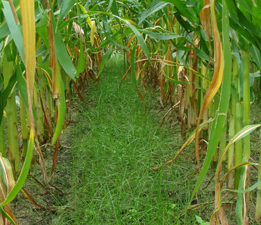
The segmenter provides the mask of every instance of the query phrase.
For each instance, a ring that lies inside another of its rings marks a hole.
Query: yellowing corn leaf
[[[85,8],[82,4],[79,4],[80,7],[83,13],[87,15],[88,14],[86,9]],[[86,19],[86,20],[90,28],[91,28],[92,24],[91,22],[92,22],[90,17],[88,15]]]
[[[163,18],[161,17],[155,21],[154,25],[157,26],[158,26],[160,22],[161,22]]]
[[[215,0],[213,0],[211,4],[212,27],[213,31],[214,39],[214,72],[212,80],[210,85],[205,94],[203,103],[197,123],[196,142],[196,155],[198,166],[200,166],[199,157],[199,139],[198,135],[199,131],[199,125],[201,120],[209,105],[218,91],[221,85],[223,77],[224,63],[224,59],[221,40],[220,41],[219,33],[216,21],[215,6]]]
[[[97,33],[97,30],[95,21],[91,21],[91,32],[90,39],[92,47],[94,44],[95,33]]]
[[[13,176],[12,169],[11,165],[7,159],[0,156],[0,169],[1,173],[0,186],[0,202],[4,202],[5,201],[8,194],[13,188],[15,184],[15,181]],[[0,224],[8,224],[8,220],[11,221],[15,224],[17,224],[16,219],[13,213],[9,204],[1,208]]]
[[[210,1],[208,0],[204,0],[204,6],[200,13],[200,17],[201,23],[205,32],[207,35],[210,41],[211,31],[211,22],[210,18],[211,14],[210,7]]]
[[[204,6],[200,13],[200,17],[201,23],[206,34],[208,38],[209,52],[209,62],[207,68],[207,73],[211,60],[212,51],[211,48],[211,20],[209,18],[211,17],[210,2],[209,0],[204,0]]]
[[[134,25],[136,25],[136,24],[133,20],[127,19],[125,19],[125,20]]]
[[[176,154],[174,158],[173,159],[168,161],[164,164],[163,165],[152,168],[152,170],[157,170],[162,168],[166,166],[170,166],[171,164],[175,163],[175,162],[184,150],[192,143],[195,138],[195,133],[194,131],[191,135],[182,146]],[[203,128],[211,122],[214,121],[210,119],[210,120],[207,121],[202,123],[199,127],[199,130],[203,129]]]
[[[222,212],[221,193],[221,189],[223,185],[225,179],[223,177],[223,181],[220,183],[219,179],[219,175],[222,167],[222,163],[226,154],[234,143],[240,140],[248,135],[256,129],[261,127],[261,124],[253,124],[255,125],[250,125],[246,126],[235,135],[230,141],[227,145],[218,163],[217,168],[215,174],[215,183],[216,181],[215,188],[215,209],[212,215],[210,220],[210,224],[219,224],[219,220],[220,220],[222,225],[226,225],[228,224],[225,217],[223,210]],[[248,162],[244,162],[232,168],[227,174],[239,167],[250,164]],[[223,176],[226,177],[227,175]],[[247,219],[247,217],[244,218]],[[245,223],[243,224],[248,224],[246,223]]]
[[[90,28],[92,27],[92,22],[90,17],[87,17],[87,22]],[[87,13],[87,12],[86,11],[86,13]]]
[[[26,69],[27,87],[29,90],[31,98],[32,100],[34,84],[35,72],[36,61],[35,60],[36,55],[35,54],[36,49],[35,48],[35,19],[34,4],[34,0],[21,0],[20,2],[22,21],[22,27],[24,40],[25,54]]]
[[[35,75],[36,61],[36,34],[35,21],[34,0],[20,0],[20,4],[22,23],[23,36],[24,40],[25,60],[26,77],[26,81],[28,100],[28,104],[30,121],[32,130],[34,134],[33,137],[35,137],[36,142],[41,165],[44,173],[44,178],[47,183],[46,169],[45,164],[41,150],[39,142],[37,138],[35,127],[33,112],[32,108],[34,88]]]

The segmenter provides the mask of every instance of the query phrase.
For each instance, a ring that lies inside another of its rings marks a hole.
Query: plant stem
[[[255,218],[256,222],[260,222],[261,220],[261,185],[259,185],[257,189],[257,194],[256,205],[256,209]],[[259,162],[258,176],[258,180],[261,180],[261,145],[260,147]],[[261,139],[261,129],[260,131],[260,141]]]
[[[1,122],[0,125],[0,151],[3,157],[7,156],[6,155],[5,143],[4,130],[5,118],[3,117]]]
[[[240,102],[237,102],[236,105],[236,115],[235,120],[236,118],[235,125],[235,129],[236,133],[240,131],[242,128],[242,106]],[[235,143],[235,166],[236,166],[242,163],[242,157],[243,145],[242,140],[240,140]],[[235,179],[234,188],[237,189],[238,189],[239,181],[240,181],[240,177],[242,173],[240,172],[242,171],[241,168],[239,168],[235,170]]]
[[[28,127],[27,129],[28,124],[28,120],[26,108],[21,96],[20,94],[20,118],[21,128],[21,132],[23,143],[23,153],[24,157],[27,149],[28,132]]]
[[[243,107],[244,111],[243,118],[243,125],[245,126],[249,125],[250,111],[250,83],[249,64],[249,55],[248,51],[244,51],[246,50],[242,51],[243,70]],[[250,156],[250,135],[249,135],[244,138],[244,157],[246,157],[248,159]]]
[[[19,149],[18,142],[17,118],[17,111],[15,99],[15,92],[13,91],[8,98],[7,101],[6,109],[7,119],[6,118],[7,124],[8,142],[10,158],[14,163],[14,169],[16,173],[18,173],[20,169]],[[6,88],[9,82],[9,81],[13,74],[13,63],[8,61],[5,55],[4,57],[3,64],[4,85]]]

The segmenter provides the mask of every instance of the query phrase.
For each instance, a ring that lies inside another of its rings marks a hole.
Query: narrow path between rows
[[[110,62],[110,67],[104,72],[99,83],[86,90],[85,102],[76,103],[73,119],[77,121],[70,126],[64,135],[63,142],[72,146],[69,153],[71,162],[64,165],[66,174],[68,208],[59,212],[57,218],[54,219],[53,224],[185,224],[195,224],[195,215],[191,213],[185,216],[183,214],[184,210],[187,205],[194,182],[193,172],[183,159],[177,164],[157,172],[151,172],[150,168],[172,157],[182,142],[177,129],[164,125],[160,127],[159,118],[160,120],[159,109],[156,103],[157,97],[149,92],[145,95],[148,111],[144,115],[144,107],[137,94],[129,76],[119,89],[119,85],[123,71],[123,67],[118,56]]]

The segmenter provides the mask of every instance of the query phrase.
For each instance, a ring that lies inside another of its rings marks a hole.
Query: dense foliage
[[[185,142],[173,160],[169,161],[166,165],[173,163],[185,148],[195,139],[195,153],[200,173],[191,198],[192,202],[213,160],[218,162],[215,177],[216,186],[215,211],[210,219],[212,224],[228,224],[223,208],[221,192],[226,188],[237,193],[236,219],[238,224],[247,224],[249,195],[245,192],[257,188],[256,209],[256,221],[261,221],[261,167],[259,167],[258,182],[251,186],[250,181],[250,167],[258,165],[251,158],[250,133],[261,126],[260,124],[250,125],[250,107],[253,102],[260,102],[261,38],[261,2],[257,0],[212,0],[190,1],[180,0],[144,1],[136,0],[88,0],[84,1],[74,0],[13,0],[1,0],[0,27],[1,66],[0,87],[0,139],[1,191],[0,195],[1,203],[2,223],[8,220],[17,223],[9,204],[21,189],[27,177],[33,155],[33,148],[37,151],[46,186],[54,173],[60,145],[59,136],[68,124],[69,117],[66,113],[70,95],[74,92],[82,99],[81,93],[84,87],[90,84],[90,80],[98,80],[108,60],[113,53],[121,51],[125,59],[125,70],[121,82],[124,82],[125,76],[131,76],[138,95],[144,104],[143,91],[149,85],[160,91],[161,105],[175,111],[181,125],[181,135],[186,139],[188,128],[194,127],[195,131]],[[48,175],[40,143],[49,143],[55,146],[53,160],[52,173]],[[206,147],[206,155],[200,152]],[[159,170],[161,166],[153,169]]]

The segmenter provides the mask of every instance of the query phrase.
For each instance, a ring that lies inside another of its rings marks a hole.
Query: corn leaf
[[[1,24],[0,27],[0,39],[2,39],[6,37],[6,36],[10,34],[10,32],[8,26],[6,22],[5,22]]]
[[[22,26],[24,41],[25,56],[26,74],[27,84],[27,88],[30,94],[29,98],[33,99],[33,93],[35,77],[36,58],[35,37],[36,33],[35,28],[35,20],[34,5],[34,1],[32,0],[21,0],[20,4],[21,10],[22,22]]]
[[[169,3],[158,1],[154,1],[149,7],[149,8],[142,12],[142,13],[138,19],[139,21],[139,25],[148,17],[160,10],[167,6],[168,4],[169,6]]]
[[[253,58],[253,59],[256,64],[256,65],[260,71],[261,69],[261,55],[260,51],[257,47],[253,45],[250,49],[250,53]]]
[[[143,30],[142,29],[143,33],[147,34],[152,38],[160,40],[170,40],[180,38],[184,38],[184,36],[173,33],[165,32],[167,33],[159,33],[146,30]]]
[[[90,41],[92,46],[94,46],[94,42],[95,34],[97,34],[97,30],[95,21],[91,21],[91,26]]]
[[[109,59],[111,55],[113,49],[112,46],[108,49],[108,50],[103,56],[101,62],[98,74],[97,74],[96,78],[98,78],[104,69],[106,62],[108,62]]]
[[[15,218],[12,218],[1,206],[0,211],[0,213],[4,216],[3,220],[5,220],[5,218],[9,220],[13,225],[17,225],[17,222],[13,219]]]
[[[5,200],[8,193],[11,191],[15,184],[15,182],[13,174],[11,165],[7,158],[3,158],[1,155],[0,157],[0,173],[1,177],[0,182],[0,196],[1,202]],[[0,209],[2,215],[1,216],[3,220],[7,220],[7,219],[14,224],[18,224],[17,223],[11,208],[10,205],[6,205]]]
[[[85,67],[85,58],[83,45],[83,41],[81,38],[80,43],[80,52],[78,64],[76,73],[76,77],[78,78],[80,74],[84,71]]]
[[[23,37],[21,29],[21,26],[16,24],[14,17],[12,13],[11,8],[9,2],[2,0],[3,8],[2,10],[6,19],[6,20],[9,30],[18,50],[19,54],[22,59],[22,60],[25,64],[25,57],[24,46]]]
[[[17,86],[19,90],[24,103],[26,107],[27,109],[28,107],[28,101],[27,92],[26,81],[24,77],[22,76],[22,72],[20,67],[17,67],[16,69],[17,85]]]
[[[129,50],[126,47],[118,43],[114,40],[113,39],[111,36],[111,31],[109,26],[107,22],[107,19],[104,15],[103,20],[104,28],[105,28],[104,30],[106,38],[107,40],[108,38],[108,40],[107,44],[111,43],[118,47],[122,49]],[[118,34],[121,32],[119,30],[116,34],[116,35],[114,33],[114,37],[115,36]],[[102,46],[105,47],[103,46],[107,46],[103,44]],[[121,40],[123,38],[122,36]],[[101,47],[100,45],[99,48]]]
[[[64,84],[61,73],[60,68],[60,66],[58,62],[56,62],[56,65],[55,88],[58,94],[56,102],[58,110],[58,115],[57,119],[56,126],[51,143],[51,145],[54,145],[58,139],[60,135],[61,134],[65,119],[66,109],[65,95]]]
[[[4,109],[7,104],[7,100],[10,94],[14,87],[15,87],[17,78],[16,77],[18,76],[14,75],[13,75],[9,81],[7,86],[4,90],[0,91],[0,123],[1,123],[3,115],[3,111]]]
[[[257,189],[260,184],[261,186],[261,180],[259,180],[259,181],[255,183],[255,184],[248,188],[244,190],[240,190],[226,189],[221,190],[223,191],[227,191],[235,193],[242,193],[240,194],[250,192],[256,189],[256,187]]]
[[[231,52],[229,55],[229,46],[226,46],[227,47],[226,57],[227,61],[226,75],[228,77],[223,84],[222,90],[221,103],[221,107],[216,116],[212,126],[207,153],[206,157],[194,189],[192,194],[190,202],[191,202],[204,178],[207,172],[212,160],[216,150],[222,131],[224,122],[226,117],[226,113],[228,109],[228,105],[230,96],[231,72]],[[212,100],[214,96],[220,87],[223,76],[223,71],[224,61],[222,48],[221,43],[218,32],[217,27],[214,9],[214,5],[215,1],[213,1],[211,6],[212,18],[215,22],[212,23],[216,25],[213,26],[215,43],[215,69],[212,81],[210,85],[204,98],[203,106],[201,110],[200,115],[198,119],[197,126],[198,128],[201,119],[208,106]],[[197,160],[199,160],[198,149],[198,137],[196,137],[196,146]],[[227,11],[225,11],[226,21],[224,23],[228,23]],[[225,35],[229,34],[228,33],[227,24],[226,25]],[[226,36],[226,45],[227,45],[228,37]]]
[[[114,15],[112,16],[116,18],[117,18],[122,21],[133,31],[137,38],[146,57],[150,60],[150,54],[147,46],[142,35],[135,26],[134,26],[127,20],[121,18],[121,17]]]
[[[174,158],[171,160],[170,160],[161,166],[155,167],[154,166],[153,170],[157,170],[163,167],[168,166],[169,166],[174,163],[184,150],[194,141],[195,137],[196,129],[189,137],[179,150],[176,154]],[[202,123],[203,124],[200,124],[199,130],[203,129],[206,125],[213,121],[212,119],[211,119],[207,121]]]
[[[161,0],[164,2],[168,2],[174,4],[174,5],[178,11],[178,13],[174,15],[181,15],[187,18],[192,22],[197,23],[199,22],[199,20],[197,16],[193,10],[192,8],[187,5],[187,1],[185,0]]]
[[[56,52],[57,56],[57,58],[62,67],[69,77],[75,81],[75,76],[77,71],[76,70],[69,55],[67,51],[61,35],[59,31],[57,30],[54,35]]]
[[[20,191],[24,184],[28,174],[30,167],[33,154],[34,138],[33,132],[31,129],[30,135],[27,152],[26,154],[25,161],[18,179],[16,183],[12,189],[8,194],[6,198],[3,202],[0,203],[0,207],[2,207],[8,204],[15,199],[16,196]]]
[[[74,0],[63,0],[62,3],[59,18],[58,16],[58,21],[60,21],[67,16],[70,11],[74,5],[76,1]]]
[[[237,197],[236,210],[236,220],[238,225],[243,225],[243,213],[242,211],[244,202],[243,197],[243,193],[238,193]],[[241,169],[241,173],[240,180],[238,188],[239,192],[243,191],[244,190],[244,186],[245,174],[243,169]]]

